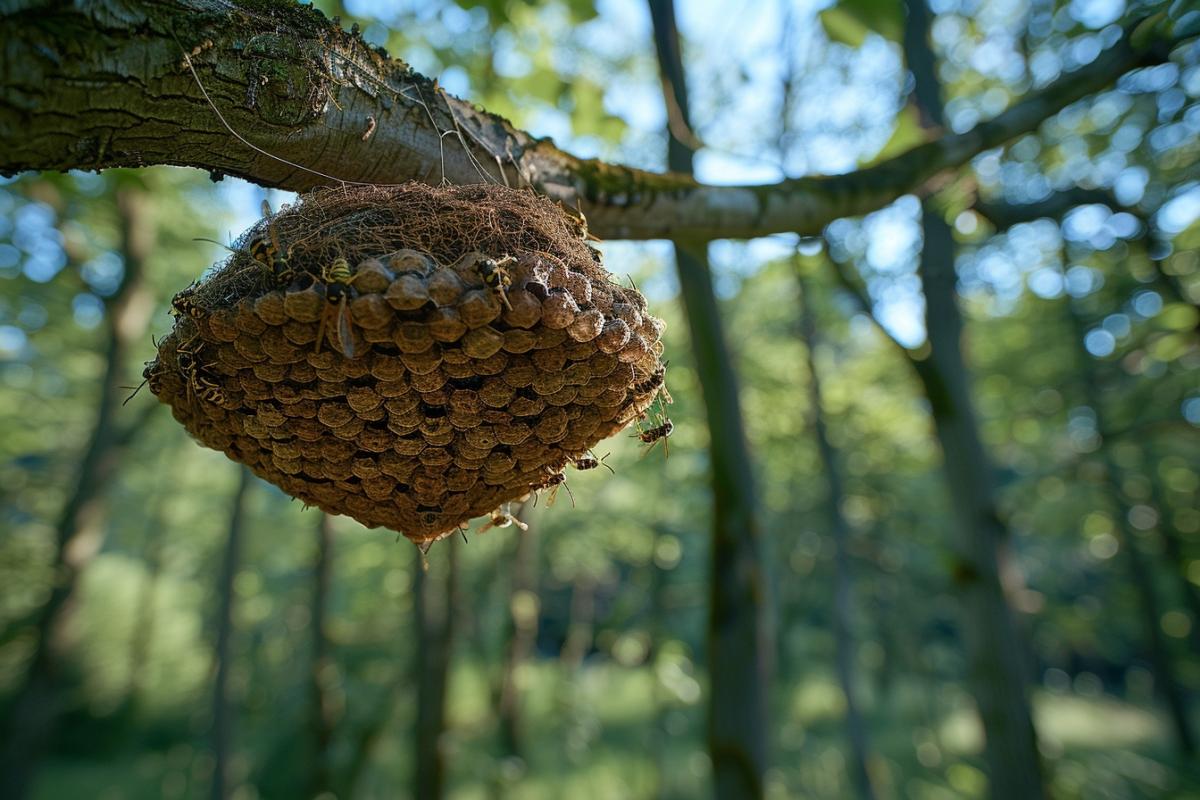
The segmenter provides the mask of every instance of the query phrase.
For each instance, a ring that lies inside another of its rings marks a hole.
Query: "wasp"
[[[527,531],[530,527],[511,513],[511,504],[506,502],[491,513],[489,521],[480,528],[480,533],[488,530],[492,528],[505,528],[515,524],[521,531]]]
[[[186,316],[197,319],[204,315],[204,309],[195,303],[194,296],[199,282],[193,282],[192,284],[174,295],[171,301],[172,312],[177,316]]]
[[[655,427],[645,431],[640,431],[637,435],[641,442],[650,445],[643,454],[643,456],[653,449],[657,442],[661,440],[664,445],[664,452],[669,454],[669,449],[667,440],[673,431],[673,422],[668,418],[663,418],[663,423]]]
[[[224,403],[227,396],[219,385],[201,373],[201,370],[195,370],[188,375],[188,387],[191,394],[206,402],[219,405]]]
[[[593,241],[602,241],[601,239],[590,232],[586,218],[582,210],[577,205],[572,208],[563,207],[567,217],[577,236],[586,243]]]
[[[330,314],[334,314],[339,348],[346,358],[355,358],[351,313],[348,305],[351,286],[358,276],[352,272],[348,261],[344,258],[338,257],[329,265],[323,268],[321,278],[326,286],[326,306],[322,313],[316,341],[315,352],[320,352]]]
[[[550,492],[547,504],[548,507],[553,505],[557,495],[558,489],[561,486],[567,489],[568,495],[571,501],[572,507],[576,507],[570,487],[565,482],[565,475],[561,472],[549,474],[540,485],[534,487],[535,497],[535,505],[538,497],[537,493],[541,490],[549,488]]]
[[[276,230],[274,221],[270,219],[272,212],[269,202],[265,198],[262,202],[262,211],[267,220],[266,235],[261,234],[249,243],[249,255],[264,266],[273,276],[277,286],[282,287],[291,283],[295,276],[295,272],[291,267],[288,260],[291,254],[291,247],[285,252],[280,244]]]
[[[513,263],[517,260],[509,255],[498,260],[489,258],[477,260],[474,267],[486,285],[496,294],[507,309],[512,310],[512,307],[507,297],[506,290],[512,283],[512,279],[506,268],[508,264]]]
[[[665,388],[665,374],[669,361],[662,364],[646,379],[632,386],[634,395],[643,395],[661,390],[666,397],[667,403],[671,402],[669,394]]]
[[[606,458],[611,454],[606,454],[602,457],[596,458],[594,453],[589,450],[587,455],[573,460],[573,464],[576,469],[580,471],[594,469],[603,466],[615,475],[615,472],[612,467],[604,463]]]
[[[225,402],[227,396],[219,385],[209,377],[206,369],[200,364],[198,357],[205,344],[201,342],[193,348],[193,344],[200,335],[198,331],[190,339],[176,346],[176,364],[185,382],[189,400],[197,398],[210,403],[221,404]],[[152,372],[147,377],[152,392],[156,394],[155,387],[156,373]]]
[[[198,368],[197,357],[206,343],[201,342],[193,348],[193,343],[200,337],[199,330],[192,337],[176,346],[176,362],[180,373],[185,379]]]

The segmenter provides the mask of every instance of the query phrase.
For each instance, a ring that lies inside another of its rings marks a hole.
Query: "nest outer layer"
[[[176,296],[176,324],[144,371],[151,390],[201,444],[219,450],[308,505],[394,530],[419,543],[430,542],[507,502],[562,482],[562,471],[599,442],[643,415],[663,387],[662,322],[648,314],[641,294],[614,282],[587,241],[582,221],[530,191],[485,185],[435,188],[410,183],[402,186],[319,190],[247,231],[223,266]],[[287,262],[270,267],[248,255],[254,246],[276,241]],[[337,259],[345,259],[353,275],[347,290],[328,271]],[[484,277],[497,266],[512,281],[501,291]]]

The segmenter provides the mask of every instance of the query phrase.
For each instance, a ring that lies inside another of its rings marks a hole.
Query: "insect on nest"
[[[591,448],[644,415],[657,398],[668,402],[660,338],[664,324],[649,314],[640,292],[613,282],[576,218],[529,191],[486,185],[436,188],[410,183],[399,187],[338,188],[307,195],[295,206],[265,217],[232,246],[230,258],[211,276],[182,290],[173,300],[174,327],[144,371],[150,389],[201,444],[223,451],[306,504],[399,531],[418,543],[430,543],[478,516],[490,515],[490,528],[519,524],[506,503],[565,486],[564,468],[610,468]]]

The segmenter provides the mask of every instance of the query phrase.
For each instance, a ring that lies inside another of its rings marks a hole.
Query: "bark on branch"
[[[682,174],[662,174],[576,157],[439,88],[436,83],[361,41],[308,6],[224,0],[100,0],[83,4],[36,3],[0,14],[7,34],[0,59],[0,173],[177,164],[246,178],[260,184],[301,191],[338,182],[396,183],[411,180],[464,183],[493,180],[527,187],[583,209],[593,231],[606,238],[738,238],[793,231],[814,234],[835,218],[868,213],[981,152],[1030,131],[1065,106],[1107,86],[1127,70],[1164,60],[1175,41],[1153,36],[1125,37],[1092,63],[1029,95],[1010,109],[964,133],[949,135],[849,175],[804,177],[761,186],[708,186]]]

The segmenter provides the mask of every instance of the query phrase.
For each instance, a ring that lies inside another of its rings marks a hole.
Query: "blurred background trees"
[[[193,443],[145,391],[123,405],[167,320],[166,301],[222,254],[196,237],[228,241],[255,218],[262,190],[180,169],[23,175],[0,184],[0,689],[6,699],[1,794],[46,797],[699,796],[723,772],[705,740],[710,705],[762,703],[760,743],[738,736],[761,783],[745,793],[775,796],[980,797],[997,762],[1029,766],[996,794],[1087,798],[1192,797],[1200,791],[1193,755],[1200,665],[1200,54],[1194,44],[1055,115],[1035,133],[979,156],[962,172],[864,217],[834,221],[820,237],[679,243],[677,273],[663,244],[601,243],[610,271],[631,275],[667,322],[672,456],[639,456],[636,439],[613,440],[606,470],[568,475],[576,502],[522,511],[529,533],[507,528],[436,546],[427,559],[389,534],[318,516]],[[1154,9],[1111,0],[898,2],[680,4],[676,11],[679,64],[671,66],[641,0],[317,5],[446,87],[577,154],[653,168],[691,166],[702,181],[724,183],[853,170],[946,131],[962,131],[1111,47],[1121,22]],[[726,592],[756,580],[765,639],[729,655],[765,679],[731,696],[710,646],[709,596],[732,565]]]

